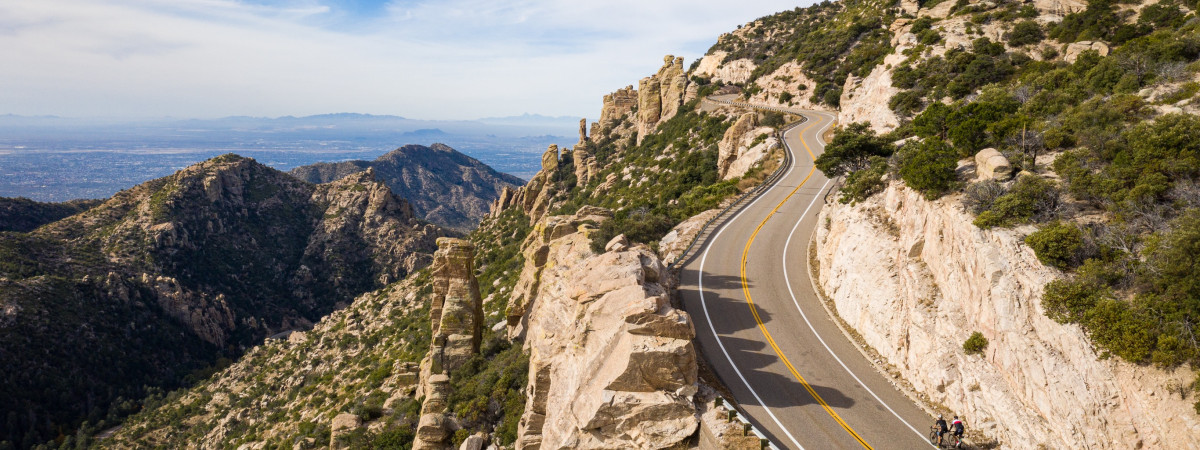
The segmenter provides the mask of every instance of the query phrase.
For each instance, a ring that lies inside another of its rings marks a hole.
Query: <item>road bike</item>
[[[949,431],[942,434],[943,438],[940,446],[939,444],[938,433],[938,427],[935,425],[930,428],[929,440],[931,445],[938,448],[946,448],[957,449],[962,448],[961,440]]]

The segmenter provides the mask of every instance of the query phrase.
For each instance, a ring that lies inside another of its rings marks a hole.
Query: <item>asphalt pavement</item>
[[[835,115],[826,112],[794,111],[808,120],[784,133],[785,149],[793,155],[783,177],[743,207],[731,210],[703,234],[697,248],[680,267],[680,291],[685,307],[695,324],[700,351],[750,420],[778,447],[800,449],[913,449],[930,447],[925,437],[934,419],[888,382],[844,335],[820,303],[810,277],[807,248],[818,221],[817,215],[832,184],[812,163],[823,150],[822,133],[832,125]]]

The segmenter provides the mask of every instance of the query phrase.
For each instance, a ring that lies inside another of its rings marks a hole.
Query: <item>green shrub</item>
[[[877,136],[867,123],[852,123],[835,131],[834,137],[826,147],[823,154],[815,160],[815,166],[829,177],[836,177],[868,168],[873,157],[889,157],[895,149],[887,140]]]
[[[963,343],[962,347],[968,355],[978,355],[983,353],[986,349],[988,345],[988,341],[980,332],[976,331],[971,334],[967,340]]]
[[[380,450],[398,450],[410,448],[415,437],[415,433],[411,428],[404,426],[400,426],[389,430],[383,431],[376,436],[372,443],[372,448]]]
[[[1063,270],[1067,270],[1074,266],[1078,252],[1083,244],[1081,230],[1073,225],[1061,222],[1053,222],[1026,237],[1025,241],[1034,251],[1038,258],[1043,264]]]
[[[927,138],[918,143],[909,143],[902,148],[899,154],[899,174],[908,186],[920,192],[929,200],[937,199],[952,189],[955,185],[958,156],[956,151],[940,139],[932,138]]]
[[[1051,182],[1035,175],[1026,175],[1019,178],[1012,186],[1007,193],[997,198],[991,207],[977,216],[974,222],[976,226],[986,229],[999,226],[1004,227],[1032,221],[1042,221],[1049,220],[1055,217],[1060,207],[1060,193],[1057,187]]]
[[[1183,100],[1192,98],[1200,89],[1200,83],[1192,82],[1186,82],[1177,89],[1159,100],[1159,103],[1166,104],[1173,104]]]
[[[887,159],[875,155],[871,160],[868,168],[851,173],[846,179],[841,191],[841,195],[839,199],[840,203],[854,203],[862,201],[875,194],[883,191],[886,185],[882,178],[887,173],[888,167]]]
[[[1046,37],[1041,27],[1037,22],[1030,20],[1025,20],[1014,25],[1013,29],[1004,36],[1010,46],[1017,47],[1039,43]]]
[[[1007,190],[1003,185],[993,180],[985,180],[980,182],[969,184],[964,191],[963,202],[968,211],[977,215],[991,209],[997,199],[1005,194]]]
[[[918,92],[910,90],[897,92],[889,101],[889,108],[901,116],[910,116],[916,111],[920,110],[924,105],[923,99]]]

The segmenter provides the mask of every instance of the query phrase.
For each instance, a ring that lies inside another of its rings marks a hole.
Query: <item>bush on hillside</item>
[[[934,138],[927,138],[918,143],[911,143],[903,147],[899,153],[899,174],[908,186],[920,192],[929,200],[937,199],[951,190],[955,186],[958,156],[956,151],[942,140]]]
[[[1005,39],[1010,46],[1017,47],[1034,44],[1041,42],[1046,37],[1041,27],[1037,22],[1030,20],[1025,20],[1014,25],[1012,30],[1005,35]]]
[[[1083,235],[1079,228],[1073,225],[1060,222],[1053,222],[1026,237],[1025,241],[1034,251],[1037,257],[1043,264],[1063,270],[1069,270],[1075,263],[1076,258],[1083,245]]]
[[[979,332],[977,331],[972,333],[962,346],[967,355],[978,355],[983,353],[986,349],[988,345],[988,340]]]
[[[971,213],[977,215],[992,208],[998,198],[1007,193],[1007,189],[1004,185],[993,180],[986,180],[968,185],[964,190],[963,204]]]
[[[836,177],[866,169],[870,166],[872,157],[890,157],[895,148],[886,140],[877,135],[866,122],[850,124],[836,130],[833,138],[826,147],[822,155],[815,160],[815,166],[829,177]]]
[[[1004,227],[1032,221],[1039,222],[1047,221],[1056,217],[1061,207],[1061,194],[1055,184],[1036,175],[1026,175],[1019,178],[1005,194],[997,198],[989,209],[978,214],[973,224],[981,228]]]
[[[846,179],[841,191],[840,202],[844,204],[848,203],[853,204],[864,200],[877,193],[882,192],[886,185],[882,178],[887,172],[889,167],[887,158],[876,156],[869,161],[868,168],[851,173]]]

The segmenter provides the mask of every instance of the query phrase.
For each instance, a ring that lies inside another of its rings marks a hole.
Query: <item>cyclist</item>
[[[960,420],[958,416],[954,416],[952,421],[951,426],[953,430],[953,434],[960,442],[965,430],[964,423]]]
[[[935,422],[935,426],[938,436],[938,445],[940,446],[942,443],[945,435],[949,430],[947,423],[943,416],[944,415],[939,414],[937,421]]]

